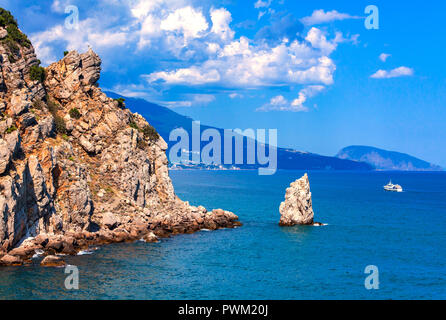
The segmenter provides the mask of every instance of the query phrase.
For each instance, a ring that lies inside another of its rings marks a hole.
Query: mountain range
[[[362,171],[366,170],[401,171],[442,171],[441,167],[436,165],[409,155],[402,153],[390,151],[368,146],[350,146],[343,149],[334,157],[299,151],[287,148],[277,148],[277,159],[278,169],[299,170],[358,170]],[[126,106],[133,112],[137,112],[146,118],[156,129],[167,143],[169,148],[167,152],[168,154],[170,149],[177,141],[169,141],[169,136],[171,131],[178,128],[183,128],[191,137],[193,119],[175,112],[168,108],[139,98],[131,98],[122,96],[112,92],[106,92],[108,96],[116,99],[121,98],[125,99]],[[231,166],[242,169],[257,169],[260,165],[243,164]],[[224,129],[208,126],[201,124],[201,131],[208,129],[215,129],[223,136]],[[207,167],[202,164],[190,163],[186,167],[199,168]],[[243,148],[246,161],[246,154],[247,142],[245,137]],[[208,142],[202,142],[201,149],[204,145]]]
[[[350,146],[341,150],[336,156],[341,159],[346,159],[364,162],[370,165],[377,170],[390,171],[388,170],[401,171],[442,171],[442,167],[425,161],[404,153],[389,151],[369,146]]]
[[[147,101],[143,99],[125,97],[112,92],[106,92],[108,96],[116,99],[120,98],[124,98],[127,107],[133,112],[137,112],[147,119],[168,144],[169,150],[177,141],[169,141],[169,136],[171,131],[177,128],[182,128],[188,132],[191,137],[193,119],[189,117],[181,115],[167,108]],[[278,169],[299,170],[373,170],[373,167],[366,163],[347,159],[341,159],[336,157],[324,156],[313,153],[297,151],[292,149],[282,148],[277,148],[277,159]],[[241,169],[256,169],[263,166],[257,164],[253,165],[247,164],[233,166]],[[212,129],[216,129],[223,136],[224,129],[201,125],[201,130]],[[247,142],[245,138],[243,147],[246,159]],[[196,164],[191,166],[195,167],[203,165]],[[208,143],[202,143],[202,147]]]

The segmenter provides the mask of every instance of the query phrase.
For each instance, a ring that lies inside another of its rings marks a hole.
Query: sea
[[[77,268],[79,289],[73,289],[66,285],[68,275],[65,268],[43,268],[38,265],[41,258],[36,257],[32,266],[0,268],[0,299],[218,299],[232,300],[241,299],[383,299],[446,299],[446,172],[360,172],[308,171],[316,221],[326,224],[318,227],[311,226],[280,227],[278,223],[280,218],[279,206],[290,183],[301,177],[305,171],[279,171],[273,176],[259,176],[257,171],[209,171],[187,170],[170,172],[178,196],[194,205],[230,210],[238,215],[243,226],[238,228],[213,231],[204,230],[191,235],[180,235],[154,243],[140,242],[102,246],[74,257],[65,257],[68,264]],[[382,187],[391,180],[405,188],[403,193],[385,192]]]

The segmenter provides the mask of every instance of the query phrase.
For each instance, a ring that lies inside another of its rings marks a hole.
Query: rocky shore
[[[148,243],[157,242],[162,238],[167,238],[176,234],[193,233],[202,229],[213,230],[224,228],[232,228],[242,225],[237,221],[238,217],[229,212],[218,209],[208,213],[205,208],[201,207],[196,208],[190,207],[196,215],[196,219],[189,221],[180,221],[176,224],[172,224],[170,220],[140,221],[136,221],[126,224],[122,224],[116,221],[110,224],[110,217],[105,218],[106,227],[102,228],[96,232],[85,231],[75,232],[67,232],[59,234],[50,234],[42,233],[37,236],[26,239],[17,247],[7,252],[7,251],[0,249],[0,265],[7,266],[17,266],[30,264],[32,257],[39,253],[45,257],[40,264],[43,266],[56,266],[65,265],[61,257],[55,257],[58,255],[75,255],[84,250],[101,245],[116,243],[131,242],[142,240]]]
[[[102,60],[91,50],[82,54],[72,50],[61,60],[42,69],[31,43],[18,29],[15,20],[3,9],[0,31],[0,265],[25,265],[39,251],[46,257],[41,264],[48,266],[64,264],[54,255],[66,254],[71,255],[92,246],[143,239],[149,242],[180,233],[191,233],[203,229],[233,228],[241,225],[236,214],[220,209],[208,211],[203,207],[194,207],[176,197],[168,172],[168,162],[165,152],[167,145],[147,120],[127,109],[124,102],[107,97],[98,86]]]

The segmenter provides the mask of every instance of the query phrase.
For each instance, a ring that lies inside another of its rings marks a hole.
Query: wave
[[[316,223],[311,226],[317,227],[328,226],[328,224],[320,223]]]
[[[79,256],[86,255],[90,255],[94,253],[94,251],[98,250],[100,248],[91,248],[93,249],[88,249],[79,251],[77,254]]]
[[[35,259],[43,255],[44,253],[44,251],[39,249],[35,250],[35,253],[32,257],[32,259]]]

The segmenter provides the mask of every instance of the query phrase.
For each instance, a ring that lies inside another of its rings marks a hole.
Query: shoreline
[[[154,222],[146,224],[140,223],[136,223],[112,229],[102,229],[96,232],[83,231],[81,232],[67,232],[63,234],[47,234],[43,233],[36,236],[25,239],[20,246],[6,252],[0,252],[0,266],[24,266],[32,264],[32,259],[38,255],[43,257],[42,266],[53,267],[62,266],[66,264],[61,257],[66,256],[75,256],[82,252],[86,252],[90,250],[94,247],[117,243],[133,243],[137,241],[143,241],[147,243],[153,243],[158,241],[163,238],[169,238],[176,235],[183,234],[192,234],[201,231],[212,231],[220,229],[233,229],[243,225],[234,214],[228,214],[227,211],[217,209],[206,214],[204,218],[198,218],[197,220],[175,224],[166,224],[158,222]],[[52,261],[48,264],[44,261],[46,257],[51,258],[58,257],[58,263]]]

